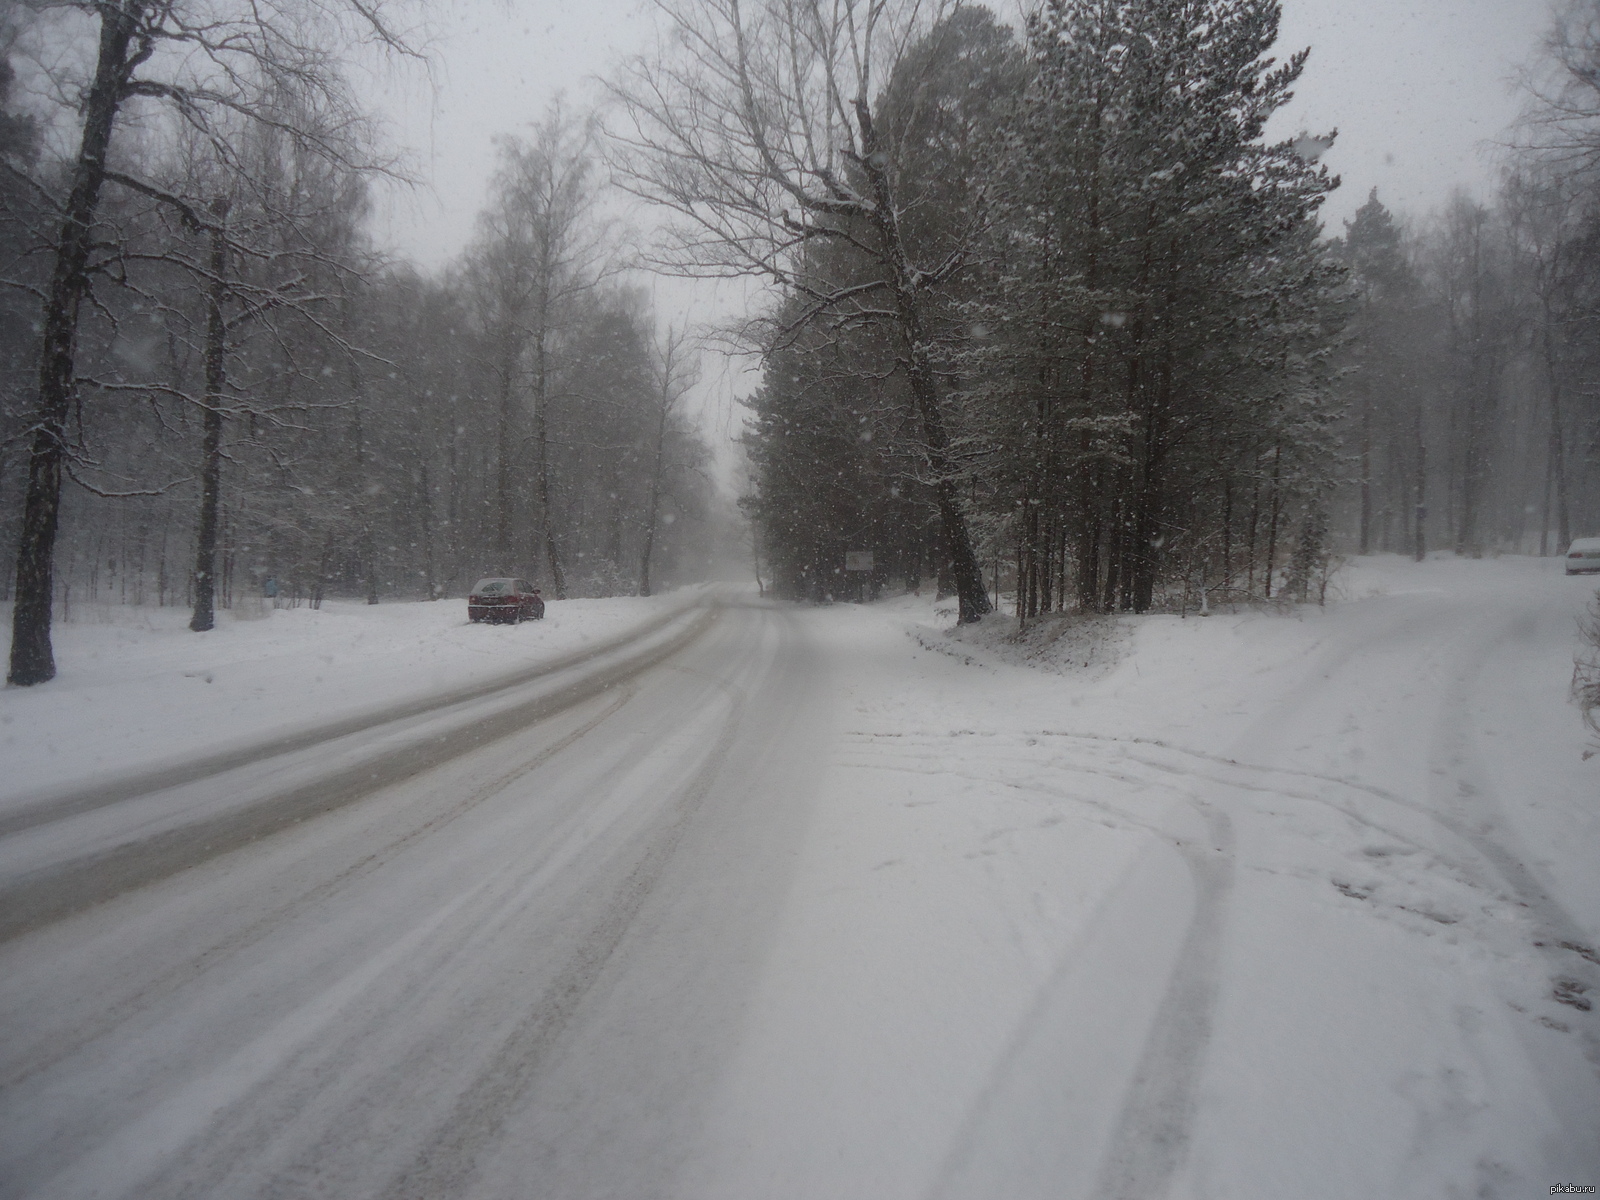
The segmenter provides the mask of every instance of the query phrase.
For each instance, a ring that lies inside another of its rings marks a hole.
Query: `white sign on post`
[[[849,572],[871,572],[874,568],[874,556],[871,550],[865,551],[847,551],[845,557],[845,570]]]

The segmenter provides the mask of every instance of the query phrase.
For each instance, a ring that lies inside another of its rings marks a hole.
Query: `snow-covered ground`
[[[652,618],[682,607],[693,590],[653,597],[550,602],[545,620],[511,625],[470,624],[464,600],[380,605],[328,600],[320,609],[265,607],[258,601],[239,612],[219,612],[217,628],[202,634],[189,632],[187,609],[80,605],[53,629],[58,675],[47,687],[0,689],[0,806],[38,793],[263,741],[498,678],[616,638]],[[0,611],[9,630],[9,604]]]
[[[1597,581],[1562,577],[1559,561],[1368,558],[1345,566],[1328,608],[1048,624],[1020,645],[1003,618],[958,631],[929,597],[801,611],[735,600],[696,644],[539,725],[0,947],[0,1085],[9,1095],[0,1138],[0,1195],[678,1196],[688,1198],[990,1198],[1523,1197],[1600,1181],[1600,1044],[1592,1002],[1600,993],[1600,759],[1567,695],[1577,623]],[[685,596],[576,604],[539,626],[472,628],[441,605],[342,606],[237,623],[201,639],[166,627],[69,625],[57,684],[0,694],[8,795],[63,785],[486,680],[664,615]]]
[[[1593,1011],[1600,916],[1600,764],[1566,695],[1580,615],[1595,581],[1561,576],[1559,562],[1373,559],[1348,565],[1326,610],[1120,619],[1113,629],[1068,622],[1024,648],[1008,643],[1009,620],[949,633],[950,614],[913,598],[825,617],[848,714],[753,1026],[764,1029],[726,1093],[738,1164],[716,1163],[691,1194],[808,1196],[1359,1197],[1533,1196],[1558,1183],[1600,1184],[1600,1056]]]

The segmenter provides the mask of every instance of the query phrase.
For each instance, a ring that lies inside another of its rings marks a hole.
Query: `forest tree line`
[[[876,3],[752,5],[666,2],[684,49],[643,62],[619,85],[632,186],[679,218],[661,255],[680,270],[762,272],[779,284],[780,302],[745,331],[767,354],[747,440],[753,485],[746,502],[778,594],[825,600],[933,578],[974,619],[1006,589],[1023,617],[1064,610],[1099,612],[1320,595],[1333,551],[1559,553],[1571,536],[1600,530],[1599,306],[1600,3],[1578,0],[1564,9],[1527,84],[1527,110],[1495,195],[1407,221],[1388,212],[1375,192],[1341,231],[1325,229],[1319,210],[1337,182],[1319,162],[1335,138],[1315,131],[1270,141],[1266,128],[1308,63],[1305,49],[1278,50],[1279,5],[1271,0],[1048,0],[1016,31],[979,6]],[[850,551],[872,551],[870,576],[844,570]]]
[[[687,331],[660,321],[622,256],[593,115],[552,104],[537,124],[501,142],[498,170],[471,244],[456,262],[430,276],[381,255],[368,231],[375,187],[403,173],[382,146],[345,70],[355,53],[415,54],[384,6],[308,0],[261,6],[184,0],[11,7],[0,20],[0,500],[0,598],[15,600],[11,679],[34,683],[52,675],[49,620],[77,603],[185,605],[201,631],[242,595],[318,605],[326,595],[378,599],[459,596],[484,574],[540,579],[550,597],[639,593],[703,573],[710,540],[707,450],[683,404],[697,371]]]
[[[1393,215],[1376,192],[1338,232],[1323,226],[1331,132],[1268,138],[1308,59],[1277,48],[1280,8],[1273,0],[1047,0],[1015,30],[982,6],[941,0],[656,0],[664,36],[612,74],[601,115],[552,106],[530,131],[502,142],[499,169],[469,250],[432,276],[383,258],[367,232],[375,187],[404,171],[386,155],[345,69],[353,54],[415,56],[395,7],[336,0],[85,0],[10,7],[0,20],[0,591],[14,602],[11,680],[49,678],[51,616],[78,600],[185,605],[199,630],[239,596],[273,589],[288,602],[458,595],[481,573],[527,574],[560,596],[638,591],[699,572],[709,552],[707,450],[682,408],[695,379],[694,343],[626,284],[640,266],[700,277],[765,279],[775,300],[723,332],[763,357],[745,436],[756,559],[781,596],[822,599],[935,580],[975,620],[1006,590],[1022,617],[1314,595],[1334,551],[1554,552],[1600,522],[1597,257],[1600,253],[1600,0],[1567,0],[1526,83],[1527,108],[1495,194],[1425,217]],[[609,213],[618,187],[662,216],[660,240],[627,261]],[[850,551],[871,551],[871,573],[845,571]]]

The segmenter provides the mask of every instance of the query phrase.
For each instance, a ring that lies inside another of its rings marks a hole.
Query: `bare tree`
[[[187,178],[166,199],[205,242],[199,255],[178,247],[152,258],[179,266],[202,289],[204,321],[199,350],[204,378],[199,398],[173,387],[175,397],[201,409],[203,428],[191,629],[200,633],[213,628],[225,428],[240,417],[274,426],[300,421],[314,402],[288,394],[277,400],[253,394],[229,376],[232,360],[252,358],[270,370],[280,392],[304,370],[297,361],[309,340],[317,340],[349,364],[357,474],[366,474],[359,399],[364,389],[363,363],[371,354],[356,348],[349,314],[352,286],[358,274],[351,217],[367,196],[358,176],[321,156],[300,154],[279,128],[315,129],[317,117],[288,105],[283,120],[241,128],[230,141],[241,150],[234,164],[219,164],[204,148],[192,149]],[[371,516],[365,487],[357,485],[370,604],[377,601],[371,569]],[[207,202],[187,202],[176,193],[209,195]],[[251,336],[264,344],[248,354]]]
[[[230,119],[278,125],[282,120],[281,96],[295,95],[306,109],[330,118],[311,128],[286,128],[307,150],[352,167],[369,168],[379,165],[352,157],[354,144],[337,135],[358,122],[358,112],[335,57],[339,48],[364,39],[408,53],[377,5],[360,0],[287,0],[273,5],[227,0],[79,0],[84,33],[98,45],[92,75],[84,85],[77,151],[68,171],[68,187],[50,243],[54,266],[42,299],[39,377],[17,567],[9,682],[26,685],[47,681],[56,674],[50,635],[54,553],[64,472],[72,471],[74,451],[67,428],[79,398],[76,362],[80,313],[98,277],[119,272],[124,262],[120,247],[101,243],[95,225],[106,184],[166,202],[174,197],[116,162],[112,137],[129,109],[151,106],[207,142],[223,162],[233,161],[235,149],[226,134]]]
[[[672,238],[654,264],[669,271],[709,277],[761,275],[777,283],[792,300],[775,322],[751,330],[765,351],[790,345],[803,327],[843,329],[882,326],[911,393],[963,621],[974,621],[991,608],[961,502],[956,458],[935,364],[929,305],[965,263],[964,245],[915,246],[906,231],[906,197],[917,189],[902,173],[909,160],[881,120],[881,96],[898,63],[956,6],[940,0],[655,0],[668,29],[661,50],[633,61],[610,87],[620,114],[613,130],[616,175],[622,187],[673,214]],[[811,252],[827,244],[852,247],[853,256]]]
[[[653,361],[653,389],[652,402],[654,422],[650,452],[649,483],[644,517],[638,591],[641,596],[652,595],[651,562],[655,543],[665,476],[666,456],[672,417],[686,393],[699,379],[698,366],[689,354],[688,339],[685,330],[669,328],[658,340]]]
[[[556,599],[566,599],[567,587],[552,498],[550,447],[550,405],[556,397],[557,344],[562,325],[576,301],[609,274],[608,225],[595,215],[600,182],[594,171],[594,118],[572,116],[559,101],[552,104],[530,140],[506,139],[501,146],[502,163],[494,185],[496,197],[484,214],[472,269],[479,282],[497,389],[499,440],[495,498],[496,552],[506,570],[513,555],[515,424],[523,404],[531,411],[535,499],[538,506],[539,538]]]
[[[1563,553],[1572,535],[1566,420],[1571,327],[1578,324],[1574,312],[1575,278],[1587,274],[1586,265],[1575,261],[1583,252],[1582,229],[1589,188],[1580,180],[1530,155],[1520,170],[1507,173],[1500,200],[1506,216],[1509,248],[1521,273],[1520,283],[1531,318],[1532,350],[1545,393],[1547,425],[1545,457],[1540,508],[1539,555],[1550,552],[1550,533],[1556,532],[1556,553]]]
[[[1600,169],[1600,0],[1562,0],[1555,8],[1539,62],[1522,80],[1528,104],[1518,125],[1516,143],[1523,150],[1534,150],[1563,173],[1592,179]]]

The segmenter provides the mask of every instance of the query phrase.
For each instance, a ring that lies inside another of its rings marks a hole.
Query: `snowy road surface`
[[[651,610],[648,635],[465,697],[330,729],[349,697],[306,691],[306,712],[339,736],[236,745],[196,778],[194,733],[177,732],[138,759],[141,788],[23,752],[42,737],[124,739],[140,715],[109,700],[68,709],[8,690],[0,714],[30,781],[0,799],[0,1197],[1043,1198],[1518,1197],[1600,1182],[1600,964],[1600,766],[1565,695],[1579,614],[1594,584],[1513,560],[1358,563],[1327,611],[1122,620],[1108,640],[1069,631],[1030,668],[992,637],[947,638],[927,601],[801,611],[739,598]],[[460,630],[508,652],[551,629]]]

